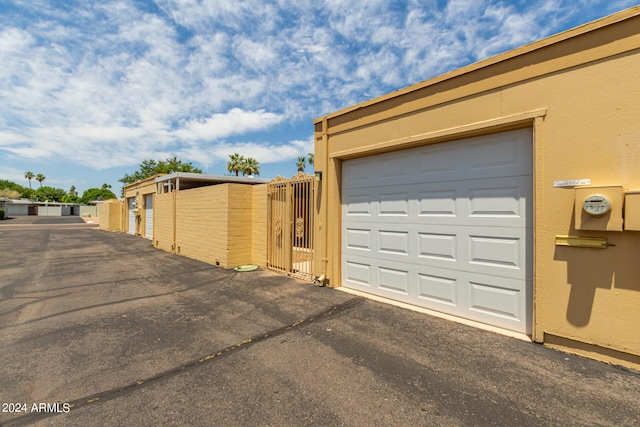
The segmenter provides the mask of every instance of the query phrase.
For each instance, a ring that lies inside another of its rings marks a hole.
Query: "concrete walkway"
[[[0,228],[0,402],[6,404],[0,414],[0,424],[72,426],[154,425],[397,426],[482,426],[486,425],[629,426],[640,425],[640,374],[528,343],[266,272],[237,273],[154,249],[148,240],[119,233],[109,233],[90,228],[14,230]]]
[[[0,220],[0,230],[34,230],[46,228],[67,228],[90,227],[98,227],[100,224],[95,223],[88,218],[86,222],[83,218],[76,216],[60,216],[56,217],[38,216],[32,215],[34,216],[13,216],[3,220]]]

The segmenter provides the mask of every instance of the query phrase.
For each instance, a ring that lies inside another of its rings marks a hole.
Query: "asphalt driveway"
[[[629,426],[640,425],[640,374],[473,328],[265,272],[237,273],[154,249],[146,239],[84,227],[59,229],[47,224],[18,229],[0,224],[0,404],[0,423],[71,426],[104,425],[319,425],[323,426],[404,425]]]

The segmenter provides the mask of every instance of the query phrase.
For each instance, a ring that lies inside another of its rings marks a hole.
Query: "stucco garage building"
[[[342,286],[486,325],[596,358],[640,368],[640,195],[640,24],[640,6],[320,118],[315,121],[315,169],[322,174],[316,205],[315,272],[333,286]],[[591,214],[582,208],[586,200],[596,211]]]

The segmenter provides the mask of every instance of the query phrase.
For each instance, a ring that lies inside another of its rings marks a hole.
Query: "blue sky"
[[[43,184],[67,189],[74,184],[79,191],[109,183],[119,195],[121,177],[136,170],[141,160],[177,157],[210,173],[225,174],[229,154],[238,153],[256,158],[261,164],[261,177],[293,176],[297,157],[313,151],[313,119],[636,5],[638,1],[622,0],[324,0],[243,1],[239,0],[32,0],[14,1],[0,0],[0,177],[28,186],[24,174],[27,170],[47,176]]]

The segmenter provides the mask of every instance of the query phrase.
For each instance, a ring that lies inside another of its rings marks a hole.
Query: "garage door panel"
[[[469,227],[467,233],[459,237],[467,240],[463,246],[466,250],[465,257],[467,264],[464,268],[465,271],[517,279],[524,279],[529,273],[527,237],[531,230],[524,229],[501,229],[493,227],[477,227]]]
[[[345,231],[345,235],[344,239],[345,243],[345,247],[344,249],[348,250],[363,251],[370,252],[372,245],[371,230],[367,229],[361,229],[347,228]]]
[[[366,158],[360,159],[349,160],[349,169],[343,169],[343,190],[346,189],[366,187],[370,186],[371,176],[370,166]]]
[[[454,230],[448,233],[440,228],[436,228],[433,232],[423,231],[417,233],[418,257],[427,260],[432,260],[432,263],[437,261],[444,262],[448,264],[459,261],[458,246],[458,236]]]
[[[407,217],[409,216],[409,192],[401,192],[399,193],[380,193],[378,196],[378,205],[377,214],[380,216]]]
[[[409,279],[410,273],[408,268],[394,268],[378,266],[378,277],[379,289],[390,292],[397,293],[404,295],[409,295]]]
[[[428,186],[432,189],[417,191],[417,217],[423,217],[426,222],[428,220],[433,221],[444,218],[449,221],[453,218],[457,217],[458,208],[457,197],[457,191],[456,186],[446,182],[444,185],[436,186]]]
[[[530,204],[532,200],[532,189],[531,176],[495,179],[492,186],[482,182],[476,181],[470,185],[467,192],[468,196],[465,207],[466,218],[465,222],[470,225],[494,226],[503,227],[516,227],[520,228],[532,225],[532,217],[527,213],[531,210]]]
[[[415,266],[409,263],[396,261],[389,259],[375,259],[368,257],[356,255],[349,255],[349,261],[345,262],[344,282],[348,287],[385,296],[407,302],[409,302],[415,299]]]
[[[344,204],[343,210],[344,210],[346,216],[371,216],[371,207],[372,203],[368,194],[355,191],[344,194],[344,199],[349,201]]]
[[[410,251],[409,231],[379,230],[378,231],[378,252],[394,255],[408,256]]]
[[[418,166],[414,174],[414,182],[420,183],[429,182],[455,181],[459,178],[460,172],[468,168],[468,155],[455,144],[437,144],[437,145],[421,147],[416,149],[411,156],[417,160]]]
[[[468,169],[467,178],[472,179],[506,177],[511,176],[528,175],[532,174],[531,149],[532,133],[530,129],[486,135],[468,140],[468,153],[470,157],[470,163]]]
[[[468,217],[475,217],[524,218],[526,214],[524,201],[526,201],[528,182],[520,182],[511,176],[510,178],[496,179],[489,186],[489,183],[475,183],[469,188],[468,195],[469,204]]]
[[[412,158],[408,159],[403,155],[395,152],[382,154],[375,164],[376,179],[385,184],[383,185],[396,185],[399,183],[411,181],[411,177],[408,171],[415,169],[416,160]],[[343,181],[345,184],[342,189],[351,189],[369,187],[371,186],[371,165],[368,159],[356,159],[350,161],[350,166],[348,170],[343,171]]]
[[[522,281],[517,282],[512,279],[507,279],[494,276],[477,276],[473,277],[467,276],[465,285],[467,290],[468,307],[471,319],[514,330],[530,333],[529,319],[524,304],[527,298],[527,293],[523,290],[527,288],[527,284]]]
[[[518,269],[523,268],[522,252],[522,239],[514,237],[476,236],[469,236],[469,264],[484,265],[499,268],[513,268]]]
[[[343,272],[347,286],[365,291],[370,291],[373,289],[372,272],[372,268],[369,260],[361,260],[364,262],[358,262],[357,257],[352,257],[345,264]]]
[[[530,333],[532,270],[532,198],[533,190],[531,129],[527,129],[439,144],[343,162],[342,263],[342,285],[415,305],[521,332]]]
[[[343,232],[343,250],[345,254],[361,255],[407,263],[417,263],[442,268],[519,278],[527,271],[527,249],[526,245],[527,237],[533,230],[527,229],[469,226],[463,228],[452,225],[430,225],[418,224],[359,222],[360,229],[347,226]]]
[[[457,288],[458,288],[456,276],[450,271],[443,271],[439,272],[432,269],[430,273],[424,272],[417,273],[418,299],[423,300],[425,306],[438,310],[440,306],[445,306],[448,312],[458,305]]]
[[[511,289],[507,289],[496,286],[483,283],[471,282],[469,285],[469,292],[470,310],[480,312],[487,315],[500,317],[518,321],[520,318],[519,305],[520,307],[520,294],[517,290]]]

